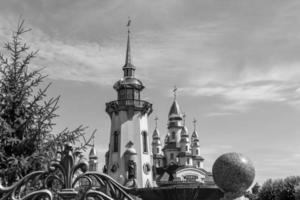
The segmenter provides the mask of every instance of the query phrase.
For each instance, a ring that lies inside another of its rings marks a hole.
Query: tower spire
[[[127,47],[126,52],[125,65],[123,66],[124,76],[125,77],[134,77],[135,66],[132,63],[131,53],[130,42],[130,28],[131,20],[132,19],[128,18],[128,22],[126,26],[127,26],[128,30]]]
[[[131,64],[131,57],[130,42],[130,28],[131,20],[129,16],[128,18],[128,22],[126,26],[127,26],[128,30],[127,46],[126,55],[125,65]]]

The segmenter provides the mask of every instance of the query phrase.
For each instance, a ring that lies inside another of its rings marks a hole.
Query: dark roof
[[[180,108],[176,100],[174,100],[173,104],[171,106],[169,113],[169,118],[173,118],[173,117],[175,118],[182,119],[182,115],[180,109]]]
[[[133,77],[127,77],[123,78],[116,82],[113,87],[115,88],[113,89],[119,90],[119,89],[124,87],[125,88],[132,88],[143,89],[144,87],[143,83],[138,79]]]
[[[168,150],[166,149],[171,150],[172,149],[173,150],[177,150],[181,148],[177,147],[176,146],[176,142],[171,142],[167,144],[163,147],[163,150]]]

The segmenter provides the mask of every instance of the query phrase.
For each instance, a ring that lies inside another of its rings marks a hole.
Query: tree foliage
[[[88,139],[84,138],[86,127],[80,126],[73,130],[66,129],[56,134],[52,133],[54,124],[53,120],[58,116],[56,112],[58,108],[59,97],[47,98],[47,91],[50,85],[48,84],[42,88],[41,85],[45,80],[46,76],[41,73],[41,69],[37,70],[31,68],[30,62],[37,56],[38,51],[31,51],[29,46],[25,43],[22,35],[31,30],[24,27],[24,20],[18,24],[16,31],[13,32],[11,40],[5,43],[3,50],[0,54],[0,176],[3,184],[9,185],[34,170],[42,169],[47,162],[55,157],[57,153],[63,146],[65,142],[69,142],[74,143],[83,139],[83,143],[76,150],[83,150],[90,145],[92,136]]]
[[[300,184],[300,176],[293,176],[283,179],[279,179],[275,180],[269,179],[264,183],[259,191],[258,196],[260,200],[295,200],[296,194],[296,190],[297,186]]]

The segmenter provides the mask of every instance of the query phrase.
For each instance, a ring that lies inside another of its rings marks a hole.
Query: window
[[[188,146],[185,146],[185,150],[188,151]]]
[[[126,90],[127,94],[127,99],[128,99],[132,100],[133,98],[133,89],[128,89]]]
[[[119,136],[118,138],[119,135],[117,131],[115,131],[113,135],[113,152],[118,152],[119,140]]]
[[[198,167],[200,167],[200,161],[198,161],[197,165],[198,163]]]
[[[147,132],[145,131],[142,132],[143,144],[143,151],[144,153],[148,153],[148,149],[147,138]]]
[[[187,158],[187,164],[190,164],[190,158]]]
[[[140,99],[140,95],[138,90],[134,90],[134,99],[139,100]]]
[[[175,139],[175,132],[172,132],[172,139]]]
[[[174,154],[172,152],[170,155],[170,159],[174,159]]]
[[[161,163],[160,165],[160,161],[159,159],[157,165],[158,163],[158,167],[160,167]]]
[[[125,89],[123,89],[119,91],[119,99],[121,99],[119,100],[126,99],[126,93]]]
[[[199,153],[199,150],[197,148],[196,150],[196,155],[200,154]]]
[[[157,150],[157,153],[159,153],[159,148],[155,149]]]

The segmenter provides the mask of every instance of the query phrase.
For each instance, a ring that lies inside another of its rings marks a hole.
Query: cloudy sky
[[[175,84],[178,88],[178,102],[187,116],[188,131],[193,131],[192,119],[197,118],[197,129],[200,135],[201,151],[205,160],[205,168],[210,171],[214,161],[221,154],[234,151],[244,153],[253,160],[257,171],[256,180],[261,183],[268,178],[282,178],[287,176],[300,174],[300,42],[300,1],[264,0],[225,0],[192,0],[188,1],[178,0],[100,0],[8,0],[0,0],[0,40],[2,44],[9,38],[17,23],[20,16],[26,20],[26,25],[33,29],[23,37],[34,50],[39,49],[39,54],[31,67],[45,67],[44,73],[49,75],[48,81],[53,83],[49,92],[50,96],[62,95],[60,105],[59,116],[55,132],[67,127],[73,128],[81,124],[89,126],[88,134],[97,129],[96,141],[101,167],[104,161],[104,154],[108,146],[110,119],[105,112],[105,102],[116,99],[116,93],[111,86],[123,75],[121,69],[125,60],[126,26],[128,15],[132,20],[132,46],[133,62],[137,69],[136,75],[147,86],[143,93],[143,98],[153,103],[154,110],[149,119],[151,133],[153,132],[155,115],[159,117],[159,128],[162,135],[166,133],[167,116],[172,100],[172,89]]]

